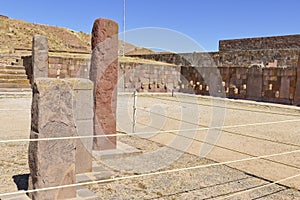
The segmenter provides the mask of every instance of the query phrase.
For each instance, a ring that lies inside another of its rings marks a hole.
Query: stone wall
[[[84,78],[88,79],[89,77],[90,63],[90,59],[84,58],[72,58],[53,56],[49,56],[49,62],[48,77],[53,78]],[[32,57],[30,56],[24,56],[23,58],[22,56],[24,67],[25,65],[26,72],[32,84]]]
[[[218,67],[222,80],[219,84],[219,87],[224,89],[226,96],[230,98],[246,99],[275,102],[290,104],[294,102],[294,96],[296,88],[296,80],[297,68],[259,68],[255,66],[251,68],[239,67],[232,68],[226,67]],[[196,67],[181,67],[181,73],[185,80],[180,87],[180,92],[188,93],[192,93],[204,95],[210,95],[208,84],[203,78],[203,74],[209,74],[211,69],[210,67],[194,68]]]
[[[281,49],[249,51],[236,51],[228,52],[190,53],[172,54],[174,53],[164,54],[155,54],[135,55],[131,57],[136,57],[153,60],[169,63],[182,66],[189,66],[210,67],[214,65],[222,67],[249,67],[253,65],[260,65],[266,67],[296,67],[300,51],[300,47],[299,49],[286,49],[288,50]]]
[[[90,64],[90,59],[82,58],[74,58],[54,57],[49,57],[49,77],[52,78],[67,78],[71,77],[82,78],[87,78],[87,80],[89,76]]]
[[[119,88],[118,86],[119,91],[132,91],[136,89],[141,92],[165,92],[173,90],[179,90],[180,76],[180,72],[181,68],[178,66],[168,66],[152,64],[127,63],[120,63],[119,66]]]
[[[179,90],[180,74],[181,70],[179,66],[160,65],[152,64],[126,63],[120,62],[119,65],[119,72],[118,91],[132,91],[137,89],[141,92],[164,92],[172,90]],[[76,58],[50,57],[49,58],[49,68],[48,72],[50,78],[89,78],[90,59]],[[23,57],[23,63],[26,69],[27,74],[31,81],[32,78],[32,60],[31,56]]]
[[[277,49],[300,49],[300,35],[289,35],[287,36],[266,37],[254,38],[239,39],[227,40],[220,40],[219,43],[219,51],[246,51],[250,50]]]
[[[218,87],[223,88],[227,97],[234,98],[243,98],[267,101],[279,101],[285,103],[290,103],[294,101],[295,87],[297,76],[297,63],[299,59],[300,51],[300,35],[294,35],[290,36],[286,36],[229,40],[220,41],[220,52],[211,52],[205,53],[201,52],[174,54],[176,53],[161,53],[138,55],[130,56],[145,59],[159,61],[173,64],[173,66],[153,64],[127,63],[119,62],[119,76],[118,91],[131,91],[135,90],[147,92],[165,92],[170,90],[209,95],[209,88],[203,77],[203,74],[210,78],[215,75],[210,75],[209,68],[214,67],[218,68],[222,81]],[[49,77],[65,78],[66,77],[77,77],[88,78],[88,74],[90,65],[90,59],[53,57],[49,57]],[[30,78],[30,61],[28,56],[24,60],[25,66]]]

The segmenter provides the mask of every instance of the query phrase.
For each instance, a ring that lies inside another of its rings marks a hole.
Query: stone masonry
[[[300,53],[299,56],[297,68],[297,75],[296,75],[297,77],[296,88],[294,100],[298,106],[299,104],[300,106]]]
[[[76,162],[76,174],[92,172],[92,150],[93,138],[90,136],[93,136],[93,119],[94,115],[93,110],[93,83],[87,79],[71,78],[64,79],[70,82],[73,92],[73,111],[76,127],[77,135],[82,137],[89,136],[86,138],[76,139],[76,156],[75,154]]]
[[[59,137],[71,137],[76,135],[76,127],[74,122],[73,107],[73,95],[72,86],[70,82],[62,79],[36,78],[33,90],[32,111],[32,118],[30,139],[47,139],[40,141],[31,141],[29,145],[29,162],[30,172],[29,189],[38,189],[56,186],[66,185],[75,183],[75,151],[76,145],[75,140],[46,140],[49,139]],[[76,187],[68,187],[59,189],[41,191],[30,193],[32,199],[36,200],[40,200],[72,198],[76,197]]]
[[[46,37],[39,35],[34,35],[33,39],[32,50],[32,69],[33,74],[32,74],[34,81],[36,78],[43,77],[48,77],[48,42]]]
[[[119,63],[119,91],[132,91],[136,89],[142,92],[165,92],[172,88],[177,91],[206,95],[210,95],[209,84],[204,79],[195,66],[200,67],[202,71],[210,71],[210,67],[215,65],[219,70],[226,96],[230,98],[249,99],[267,101],[290,104],[297,104],[299,93],[297,91],[300,87],[296,87],[297,72],[297,64],[299,59],[300,51],[299,43],[300,35],[292,35],[288,36],[283,36],[259,38],[252,38],[232,40],[224,40],[220,41],[219,51],[205,53],[199,52],[178,54],[163,52],[151,54],[137,55],[131,55],[129,56],[169,63],[174,65],[174,67],[133,63]],[[49,58],[49,77],[57,77],[59,70],[59,77],[79,77],[81,73],[88,78],[86,72],[89,61],[88,59],[60,58]],[[24,62],[27,70],[30,69],[30,62],[26,61],[30,58],[25,58]],[[190,63],[191,60],[197,61],[197,63]],[[178,71],[181,77],[178,81]],[[256,73],[256,69],[260,71]],[[256,84],[253,87],[252,83]]]
[[[94,108],[95,112],[94,119],[94,135],[116,134],[116,114],[117,92],[118,68],[118,24],[112,20],[99,18],[99,19],[95,20],[92,32],[92,56],[90,74],[90,78],[94,83]],[[97,150],[116,149],[116,137],[94,137],[93,149]]]

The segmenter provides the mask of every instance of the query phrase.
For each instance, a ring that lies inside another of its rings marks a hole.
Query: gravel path
[[[219,198],[224,199],[226,196],[249,189],[265,185],[271,182],[254,176],[253,176],[224,165],[216,166],[170,173],[134,178],[111,182],[107,184],[91,185],[88,187],[101,199],[168,199],[217,199]],[[158,161],[156,160],[144,160],[144,162],[134,162],[139,156],[132,156],[115,159],[109,158],[98,161],[98,164],[115,171],[115,177],[120,177],[141,174],[141,170],[148,171],[142,173],[149,173],[149,166],[153,162],[166,162],[170,160],[171,154],[182,154],[177,160],[157,171],[163,171],[188,167],[211,164],[216,162],[190,154],[179,152],[173,149],[169,149],[168,155]],[[288,187],[277,185],[273,185],[258,189],[235,196],[226,198],[228,199],[296,199],[300,198],[300,193],[298,190],[290,189]],[[162,146],[154,142],[136,137],[123,137],[118,140],[140,149],[145,154],[159,150]]]

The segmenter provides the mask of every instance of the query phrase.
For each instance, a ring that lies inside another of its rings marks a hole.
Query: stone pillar
[[[32,78],[31,83],[35,83],[33,82],[37,79],[36,78],[44,77],[48,77],[48,42],[46,37],[39,35],[34,35],[32,45]]]
[[[300,105],[300,53],[298,57],[297,71],[296,86],[294,99],[294,103],[298,105]]]
[[[69,79],[64,79],[71,83],[73,91],[73,110],[77,132],[77,136],[93,136],[93,119],[94,115],[93,110],[94,105],[93,98],[93,84],[90,80],[86,79],[71,78]],[[93,138],[92,137],[88,138],[82,138],[76,140],[76,153],[75,157],[76,163],[76,174],[92,172],[92,150]]]
[[[73,113],[72,90],[72,85],[67,81],[62,79],[36,78],[33,89],[32,112],[32,117],[30,139],[40,139],[62,137],[70,137],[76,135],[76,130]],[[75,184],[75,140],[69,139],[64,140],[31,141],[29,144],[29,164],[30,170],[29,189],[38,189],[56,186]],[[63,199],[76,197],[76,187],[68,187],[66,188],[34,192],[35,193],[30,193],[32,199],[36,200],[53,199]]]
[[[116,134],[116,114],[117,92],[118,66],[118,24],[112,20],[99,18],[101,19],[95,20],[92,32],[92,56],[90,74],[90,78],[94,83],[94,135]],[[94,150],[116,149],[116,137],[100,137],[98,138],[94,138],[93,147]]]
[[[247,99],[257,100],[261,100],[262,96],[263,86],[262,88],[263,78],[263,72],[262,68],[259,68],[255,66],[249,68],[247,74],[247,94],[246,92]]]

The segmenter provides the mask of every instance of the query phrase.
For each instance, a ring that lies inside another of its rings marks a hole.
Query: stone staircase
[[[26,73],[25,67],[24,67],[22,62],[21,55],[15,54],[0,54],[0,98],[8,98],[27,97],[31,97],[31,92],[32,92],[30,84],[27,76]]]

